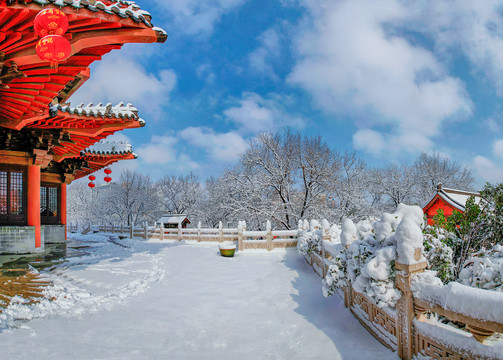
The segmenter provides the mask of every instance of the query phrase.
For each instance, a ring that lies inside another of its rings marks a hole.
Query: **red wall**
[[[432,204],[428,206],[423,209],[424,212],[427,216],[428,221],[428,225],[432,225],[433,223],[433,218],[437,213],[440,208],[444,211],[444,215],[447,217],[451,216],[454,210],[458,211],[459,210],[453,208],[452,206],[448,204],[441,198],[437,196],[435,200]]]

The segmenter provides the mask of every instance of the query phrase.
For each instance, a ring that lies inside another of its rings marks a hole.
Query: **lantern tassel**
[[[50,67],[53,69],[57,69],[58,67],[58,60],[54,59],[50,62]]]

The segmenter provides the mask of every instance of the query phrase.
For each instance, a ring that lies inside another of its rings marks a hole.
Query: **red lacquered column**
[[[28,226],[35,226],[35,247],[38,248],[42,247],[41,240],[41,217],[40,210],[41,212],[40,199],[40,184],[41,178],[40,171],[41,167],[38,165],[32,165],[28,167],[28,190],[27,195],[28,209]]]
[[[61,194],[60,215],[60,220],[62,225],[65,225],[65,240],[67,240],[67,234],[66,230],[67,220],[67,187],[66,183],[62,183],[61,186]]]

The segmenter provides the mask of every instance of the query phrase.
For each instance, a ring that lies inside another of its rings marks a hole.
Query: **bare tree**
[[[154,185],[149,176],[143,175],[136,171],[126,170],[121,174],[118,186],[112,187],[107,195],[107,204],[111,216],[116,216],[122,221],[134,225],[142,221],[147,221],[157,220],[159,213],[158,199]]]
[[[90,189],[85,183],[79,182],[81,183],[76,183],[69,186],[67,196],[67,208],[68,220],[75,221],[82,223],[96,222],[102,220],[104,215],[106,214],[106,211],[102,205],[102,201],[100,197],[100,193],[94,189]]]
[[[381,190],[381,192],[386,198],[390,204],[388,207],[390,211],[394,211],[400,203],[414,204],[415,184],[414,172],[411,166],[391,164],[374,172],[375,180],[378,184]]]
[[[421,204],[429,200],[436,190],[439,183],[442,183],[445,187],[449,187],[464,190],[473,190],[474,179],[471,170],[461,166],[456,162],[440,156],[439,152],[429,155],[423,152],[416,160],[413,166],[414,174],[414,180],[416,185],[415,196],[417,200]]]
[[[279,227],[289,229],[295,227],[300,218],[318,216],[328,213],[327,196],[335,180],[340,167],[340,156],[334,152],[324,143],[320,137],[314,138],[304,137],[288,130],[276,133],[264,133],[257,136],[251,143],[247,151],[242,155],[240,164],[224,174],[220,186],[224,187],[227,195],[224,201],[226,207],[235,217],[239,216],[253,222],[262,222],[266,219],[271,219]]]
[[[157,184],[157,188],[161,204],[163,210],[171,213],[182,214],[190,214],[195,211],[195,206],[197,202],[202,200],[203,192],[203,188],[198,177],[191,172],[189,175],[183,176],[165,175]]]
[[[298,210],[299,218],[312,217],[316,218],[323,217],[327,217],[328,213],[327,200],[328,191],[337,180],[337,176],[340,171],[342,161],[340,155],[334,152],[328,145],[323,142],[321,136],[313,138],[305,137],[299,142],[298,159],[298,167],[300,168],[301,190],[303,191],[299,193],[299,208]]]
[[[351,217],[355,218],[368,216],[370,212],[367,200],[367,194],[369,179],[369,172],[366,163],[362,160],[353,152],[346,152],[342,158],[341,171],[335,183],[334,191],[336,195],[338,205],[336,208],[336,220],[340,222],[344,217]]]

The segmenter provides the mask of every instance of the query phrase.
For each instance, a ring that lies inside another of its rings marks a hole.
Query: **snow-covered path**
[[[178,245],[152,244],[128,240],[125,248],[96,237],[90,256],[73,259],[63,267],[58,267],[48,278],[55,281],[56,288],[52,290],[58,299],[28,310],[19,303],[0,316],[0,329],[1,359],[268,359],[397,359],[396,355],[377,342],[356,320],[337,297],[327,298],[322,297],[320,280],[295,251],[265,253],[261,251],[240,253],[235,258],[223,258],[217,255],[216,245]],[[15,318],[32,319],[23,323]]]

